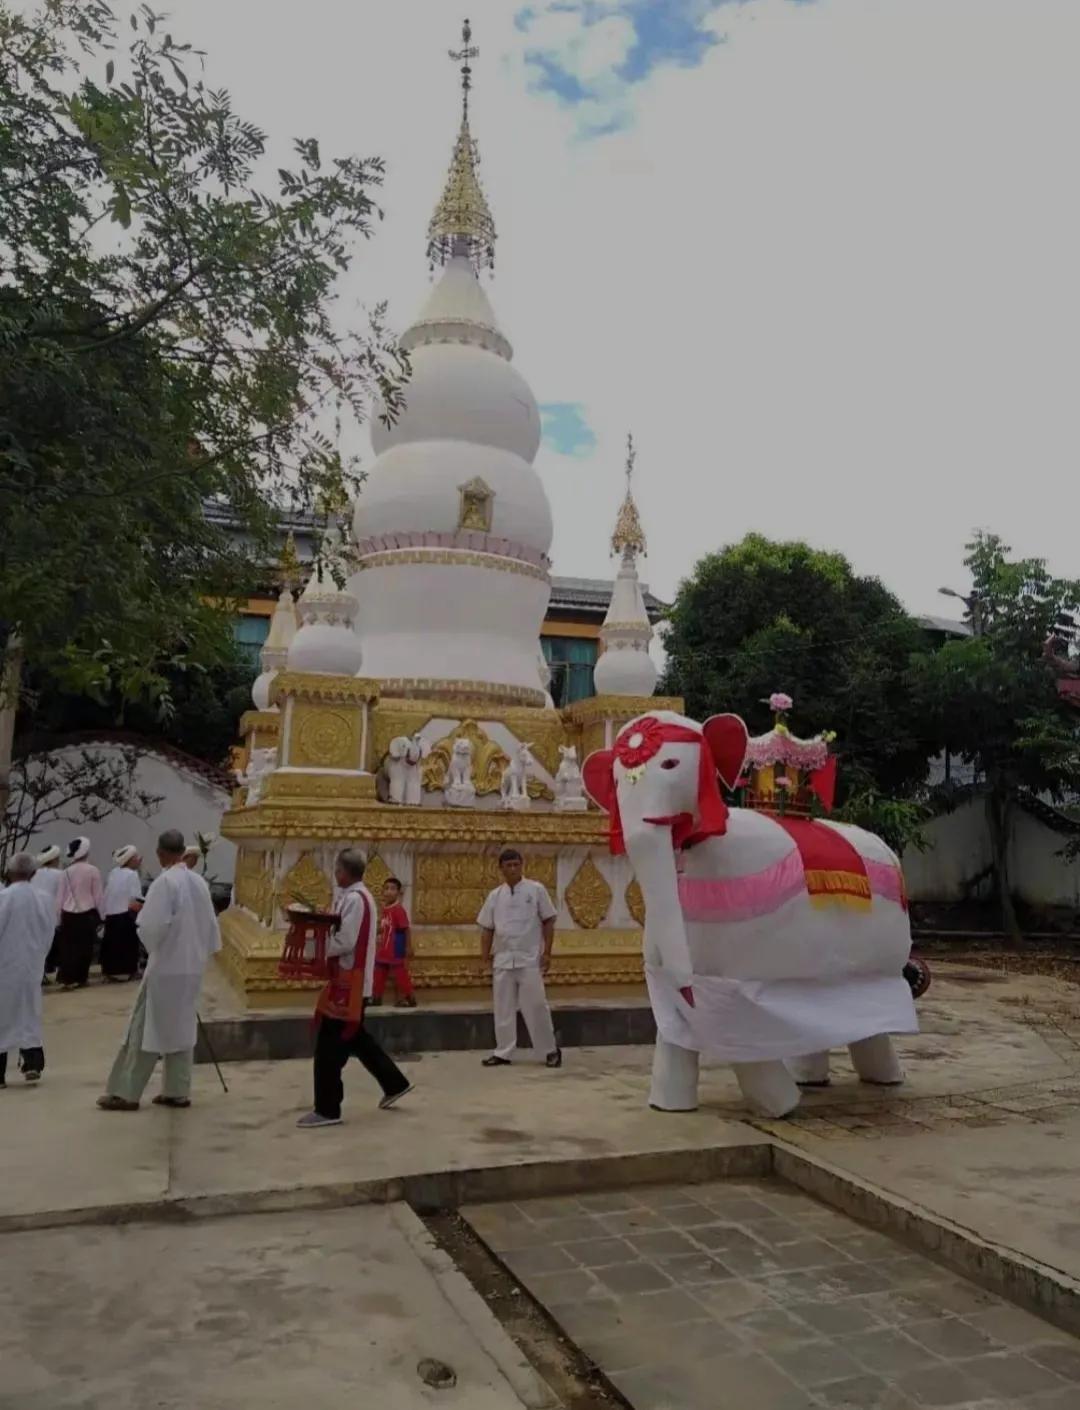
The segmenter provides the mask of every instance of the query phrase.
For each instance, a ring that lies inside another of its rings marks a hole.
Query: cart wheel
[[[931,971],[926,962],[916,955],[911,954],[907,963],[904,967],[903,974],[911,989],[913,998],[917,1000],[925,994],[931,983]]]

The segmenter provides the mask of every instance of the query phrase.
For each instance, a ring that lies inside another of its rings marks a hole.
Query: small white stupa
[[[282,587],[272,618],[269,632],[260,652],[260,672],[252,687],[252,700],[257,711],[277,710],[278,706],[270,704],[270,691],[275,676],[286,667],[289,649],[297,630],[297,615],[291,584],[299,578],[299,564],[291,532],[281,558],[279,577]]]
[[[310,577],[296,604],[300,625],[288,650],[287,663],[289,671],[348,676],[355,676],[359,671],[362,659],[362,645],[354,626],[358,607],[356,597],[338,588],[329,568],[341,551],[340,531],[333,524],[325,535],[322,550]]]
[[[649,697],[654,693],[658,676],[657,668],[648,650],[654,631],[649,621],[638,576],[637,559],[646,552],[646,542],[632,491],[632,478],[636,456],[632,436],[628,436],[626,471],[627,487],[612,539],[612,552],[621,558],[609,608],[599,634],[603,649],[594,670],[594,682],[597,695]]]

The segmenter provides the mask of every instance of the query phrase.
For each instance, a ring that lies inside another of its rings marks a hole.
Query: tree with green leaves
[[[170,679],[229,659],[227,604],[250,584],[253,563],[266,558],[277,515],[284,507],[342,510],[357,484],[357,464],[340,448],[376,393],[387,419],[398,412],[407,365],[383,329],[381,307],[357,330],[335,308],[335,288],[379,213],[373,199],[383,171],[377,158],[324,158],[313,138],[294,142],[295,162],[267,183],[263,164],[269,139],[202,78],[202,55],[164,29],[162,18],[144,5],[123,24],[107,0],[43,0],[32,13],[0,0],[0,584],[0,812],[6,788],[16,705],[25,662],[36,680],[103,700],[114,694],[170,712]],[[225,506],[244,533],[231,534],[203,514],[207,500]]]
[[[1014,941],[1020,934],[1008,868],[1010,823],[1018,802],[1026,796],[1062,803],[1080,795],[1080,711],[1058,690],[1061,667],[1061,640],[1080,608],[1080,581],[1052,577],[1042,559],[1015,559],[999,537],[981,532],[968,546],[966,560],[973,586],[966,600],[974,635],[920,656],[912,669],[912,702],[951,752],[971,762],[984,795],[996,885],[1003,928]]]
[[[767,698],[774,691],[786,692],[795,702],[791,723],[800,735],[835,730],[841,806],[858,804],[860,821],[873,820],[886,800],[905,800],[923,785],[935,746],[912,704],[906,678],[909,663],[922,644],[919,625],[877,579],[857,575],[843,555],[814,549],[801,542],[776,542],[752,533],[740,542],[703,558],[680,587],[670,614],[665,643],[668,663],[663,693],[684,696],[689,716],[700,719],[727,709],[743,715],[752,733],[769,729],[772,720]],[[916,831],[895,814],[886,820],[892,841],[901,845]]]

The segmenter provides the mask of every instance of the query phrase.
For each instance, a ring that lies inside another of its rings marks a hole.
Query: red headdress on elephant
[[[694,743],[700,747],[697,805],[696,815],[685,813],[671,820],[674,846],[683,847],[726,831],[728,811],[720,793],[718,780],[733,789],[741,772],[749,739],[745,722],[733,714],[714,716],[699,728],[676,723],[654,715],[643,716],[622,728],[612,749],[593,752],[586,760],[582,770],[585,786],[591,798],[610,815],[610,849],[615,856],[626,852],[615,782],[614,765],[617,760],[629,776],[644,769],[665,743]]]

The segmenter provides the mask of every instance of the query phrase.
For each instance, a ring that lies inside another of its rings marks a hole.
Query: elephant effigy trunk
[[[645,901],[644,957],[646,966],[662,971],[693,1007],[693,965],[679,895],[675,854],[670,826],[643,823],[626,832],[626,848]]]

